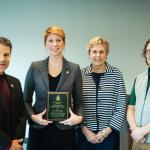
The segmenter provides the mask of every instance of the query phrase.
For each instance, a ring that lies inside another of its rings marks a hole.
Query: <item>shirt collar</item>
[[[104,74],[107,73],[112,73],[113,71],[113,67],[107,62],[105,62],[106,66],[106,72],[105,70]],[[92,73],[92,64],[88,66],[85,68],[84,74],[88,74],[87,75]]]

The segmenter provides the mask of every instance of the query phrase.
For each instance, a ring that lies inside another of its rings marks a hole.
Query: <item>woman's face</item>
[[[98,67],[100,67],[104,65],[107,58],[107,54],[105,49],[103,45],[99,44],[100,45],[96,45],[92,47],[90,52],[89,57],[93,66]]]
[[[62,38],[59,36],[55,34],[49,34],[47,38],[46,44],[45,45],[48,50],[49,50],[50,54],[50,55],[55,56],[63,55],[62,54],[62,52],[65,46],[65,44]]]
[[[145,55],[148,65],[150,66],[150,42],[147,46],[146,50],[146,54]]]

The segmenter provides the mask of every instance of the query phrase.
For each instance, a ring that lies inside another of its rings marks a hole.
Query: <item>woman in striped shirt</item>
[[[87,67],[82,70],[83,84],[83,99],[84,107],[83,111],[85,120],[81,127],[81,130],[77,130],[77,140],[78,150],[119,150],[119,132],[123,124],[126,114],[127,103],[126,96],[125,87],[122,74],[118,69],[112,66],[106,61],[109,51],[109,43],[101,37],[97,36],[97,37],[92,38],[88,45],[88,52],[91,63],[91,65]]]

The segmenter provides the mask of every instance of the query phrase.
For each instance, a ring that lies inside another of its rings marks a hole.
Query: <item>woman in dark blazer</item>
[[[65,34],[62,28],[53,26],[48,28],[45,32],[44,39],[45,46],[49,53],[49,57],[44,60],[32,63],[27,73],[25,82],[24,93],[24,99],[26,107],[29,117],[29,138],[27,146],[27,150],[40,150],[47,149],[49,146],[51,150],[58,150],[62,149],[67,150],[74,150],[76,145],[75,144],[75,131],[74,127],[82,122],[82,111],[81,84],[82,86],[81,75],[79,65],[73,63],[68,61],[64,58],[62,53],[65,46]],[[69,111],[71,117],[66,120],[58,122],[46,119],[47,95],[47,91],[69,92],[71,98],[69,103],[70,107]],[[33,95],[35,91],[35,101],[33,105]]]

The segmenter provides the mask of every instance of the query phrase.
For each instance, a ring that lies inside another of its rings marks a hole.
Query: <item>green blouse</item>
[[[136,80],[135,79],[134,83],[130,96],[128,103],[128,105],[135,105],[136,101],[136,97],[135,88],[135,84]],[[146,95],[145,95],[146,97],[150,84],[150,75],[149,73],[148,78],[147,86]]]
[[[128,103],[128,105],[135,105],[136,101],[135,87],[135,80],[134,83],[130,96]]]

